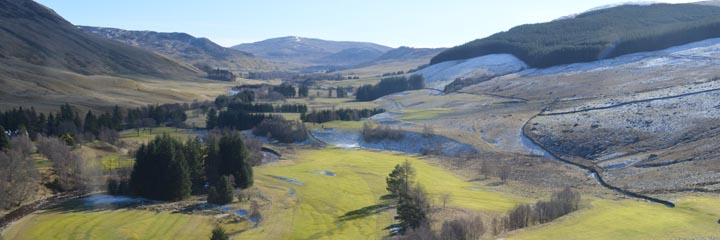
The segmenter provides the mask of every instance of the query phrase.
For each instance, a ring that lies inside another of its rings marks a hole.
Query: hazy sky
[[[167,32],[185,32],[198,37],[206,37],[224,46],[231,46],[241,43],[258,41],[273,37],[296,36],[336,40],[368,41],[395,47],[402,46],[425,47],[451,47],[504,30],[520,24],[544,22],[599,6],[623,2],[628,0],[446,0],[438,1],[416,0],[216,0],[36,0],[53,9],[74,24],[120,28],[132,30],[149,30]],[[690,2],[681,0],[666,0],[665,2]]]

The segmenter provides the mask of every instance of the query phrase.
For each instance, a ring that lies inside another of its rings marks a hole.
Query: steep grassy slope
[[[185,33],[165,33],[149,31],[133,31],[111,28],[79,26],[81,30],[106,38],[116,40],[127,44],[145,49],[153,52],[168,56],[199,66],[206,65],[212,68],[220,68],[243,72],[252,71],[265,71],[276,70],[273,65],[255,57],[249,53],[227,48],[220,46],[206,38],[197,38]]]
[[[0,0],[0,59],[20,61],[36,65],[64,69],[83,74],[138,74],[159,76],[195,74],[198,70],[191,66],[184,65],[174,60],[114,41],[109,40],[82,32],[51,10],[30,0]]]
[[[116,41],[107,39],[83,32],[51,10],[31,0],[0,0],[0,102],[0,108],[4,108],[33,105],[40,110],[46,110],[67,102],[77,105],[84,109],[91,108],[97,109],[117,105],[127,106],[207,99],[226,92],[231,83],[220,83],[198,78],[200,70],[188,64]]]
[[[509,53],[516,56],[531,66],[541,68],[563,64],[593,61],[638,52],[658,50],[678,45],[720,36],[720,8],[706,5],[692,4],[655,4],[646,6],[628,5],[588,12],[574,17],[545,23],[524,25],[452,48],[439,54],[430,63],[435,64],[445,61],[467,59],[490,54]]]

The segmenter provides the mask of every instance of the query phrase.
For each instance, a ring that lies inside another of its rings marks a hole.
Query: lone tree
[[[394,196],[399,196],[408,190],[415,172],[410,163],[406,160],[404,163],[396,165],[393,170],[386,179],[387,187],[386,189]]]

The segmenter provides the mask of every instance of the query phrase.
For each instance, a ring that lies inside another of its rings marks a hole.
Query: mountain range
[[[255,57],[253,54],[223,47],[206,38],[197,38],[186,33],[166,33],[150,31],[132,31],[114,28],[79,26],[80,30],[106,38],[115,40],[150,51],[190,63],[201,68],[216,68],[227,69],[238,72],[261,71],[268,71],[277,69],[272,65],[261,59]]]
[[[259,57],[270,60],[275,63],[288,66],[291,68],[298,68],[316,65],[347,66],[355,65],[371,61],[381,56],[393,48],[373,43],[342,41],[332,41],[310,38],[291,36],[286,37],[274,38],[252,43],[241,44],[231,47],[234,49],[251,53]]]

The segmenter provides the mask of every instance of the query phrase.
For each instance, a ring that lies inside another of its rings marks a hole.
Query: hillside
[[[342,71],[344,73],[352,75],[362,75],[384,73],[388,72],[407,71],[428,63],[432,57],[433,57],[447,48],[419,48],[405,47],[403,46],[386,52],[380,56],[372,60]]]
[[[334,41],[290,36],[288,37],[275,38],[253,43],[240,44],[231,48],[251,53],[259,57],[270,60],[276,63],[294,68],[323,65],[342,66],[347,66],[354,65],[370,61],[380,56],[392,48],[372,43],[360,42]]]
[[[0,60],[5,61],[18,61],[43,66],[69,70],[73,72],[84,74],[141,74],[157,76],[189,74],[195,74],[198,70],[190,66],[186,66],[171,59],[136,48],[81,32],[70,23],[48,8],[29,0],[0,0]]]
[[[165,33],[150,31],[134,31],[112,28],[95,27],[85,26],[79,26],[80,29],[86,32],[95,34],[102,37],[119,41],[124,43],[190,63],[196,66],[201,66],[205,65],[214,68],[230,69],[230,70],[243,72],[254,71],[264,71],[275,70],[275,67],[264,61],[255,57],[249,53],[223,47],[213,42],[206,38],[197,38],[185,33]]]
[[[225,84],[204,82],[196,77],[201,74],[199,70],[191,65],[138,48],[83,32],[49,8],[29,0],[0,0],[0,91],[0,108],[6,108],[31,105],[38,109],[51,109],[66,102],[75,103],[84,108],[99,108],[120,105],[138,105],[152,103],[174,102],[179,100],[206,99],[215,94],[222,94],[225,90]]]
[[[658,50],[674,46],[720,36],[720,8],[697,4],[653,4],[644,6],[634,5],[626,5],[588,12],[572,17],[545,23],[524,25],[452,48],[439,54],[431,60],[431,65],[446,61],[467,59],[492,54],[511,53],[532,67],[542,68],[564,64],[595,61],[633,53]]]

